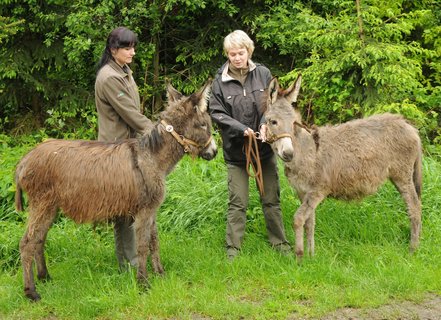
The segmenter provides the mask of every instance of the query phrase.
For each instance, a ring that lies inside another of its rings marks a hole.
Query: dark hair
[[[111,53],[111,49],[114,49],[130,47],[135,47],[138,42],[137,36],[134,32],[129,29],[125,27],[118,27],[111,31],[108,37],[106,42],[106,46],[104,50],[100,60],[97,65],[97,72],[113,58]]]

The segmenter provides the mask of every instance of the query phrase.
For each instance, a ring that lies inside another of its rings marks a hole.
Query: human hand
[[[267,128],[266,124],[262,124],[260,127],[260,137],[263,143],[264,142],[266,141],[266,136]]]
[[[254,132],[251,128],[247,128],[246,130],[245,128],[244,135],[245,136],[251,136]]]

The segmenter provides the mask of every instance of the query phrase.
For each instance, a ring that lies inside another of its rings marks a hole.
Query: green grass
[[[167,197],[158,215],[162,261],[166,270],[165,276],[161,277],[150,274],[150,289],[138,288],[134,271],[119,273],[113,247],[113,231],[111,225],[101,225],[94,229],[89,225],[78,225],[60,216],[48,235],[46,254],[52,281],[45,283],[37,282],[37,289],[43,298],[39,303],[31,303],[24,297],[22,274],[18,251],[18,243],[24,231],[26,215],[11,216],[11,207],[7,207],[7,215],[0,220],[0,319],[260,319],[291,319],[322,316],[341,307],[369,308],[400,300],[422,301],[427,293],[441,293],[441,213],[441,164],[431,159],[424,159],[423,228],[420,249],[413,255],[408,254],[409,236],[409,224],[404,205],[397,191],[388,182],[377,194],[361,202],[347,203],[330,199],[323,202],[317,210],[316,233],[316,256],[298,265],[293,256],[281,256],[268,245],[264,223],[256,190],[253,185],[248,214],[247,230],[241,254],[232,262],[227,261],[224,248],[226,201],[226,172],[220,156],[210,162],[185,158],[167,180]],[[292,243],[294,239],[291,222],[299,202],[281,173],[282,205],[287,236]]]

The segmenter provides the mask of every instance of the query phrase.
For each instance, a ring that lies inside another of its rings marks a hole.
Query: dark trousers
[[[249,177],[245,166],[239,166],[227,164],[228,174],[228,183],[229,199],[227,217],[226,240],[226,245],[233,248],[240,249],[244,237],[246,220],[246,212],[249,200]],[[276,155],[261,163],[264,186],[264,196],[260,198],[264,215],[269,241],[271,245],[276,245],[287,242],[285,234],[280,205],[280,190]]]
[[[137,255],[135,233],[133,226],[134,219],[130,216],[123,216],[114,218],[114,229],[115,247],[115,251],[119,266],[121,270],[127,269],[127,263],[133,266],[137,267]]]

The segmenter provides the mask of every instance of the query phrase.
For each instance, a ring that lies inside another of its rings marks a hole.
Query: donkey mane
[[[312,135],[314,142],[316,146],[316,150],[317,152],[320,146],[320,136],[318,131],[317,128],[313,128],[312,131]]]
[[[182,96],[177,100],[169,103],[165,110],[160,114],[160,118],[151,131],[145,134],[139,139],[140,143],[139,143],[141,150],[146,150],[150,151],[154,153],[158,152],[163,146],[165,142],[164,139],[162,125],[159,120],[163,119],[170,123],[169,119],[173,119],[175,127],[174,129],[179,131],[179,129],[185,122],[189,115],[185,113],[184,109],[178,106],[183,103],[182,99],[188,99],[184,96]],[[198,101],[198,97],[196,95],[192,94],[189,99],[193,105],[197,105]]]
[[[147,150],[156,153],[161,149],[164,144],[164,140],[162,135],[161,135],[159,126],[162,125],[158,122],[154,127],[149,133],[145,134],[139,139],[139,143],[141,150]]]

